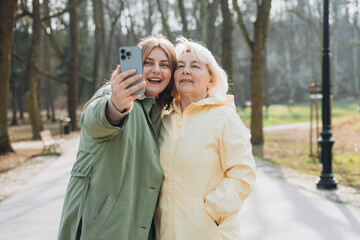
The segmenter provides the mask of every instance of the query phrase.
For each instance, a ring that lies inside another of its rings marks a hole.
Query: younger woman
[[[158,140],[161,124],[160,111],[169,105],[172,100],[171,94],[173,82],[172,75],[176,62],[173,44],[161,36],[150,36],[142,40],[138,45],[142,47],[143,57],[143,75],[145,82],[128,88],[131,83],[141,79],[141,75],[131,76],[136,70],[130,70],[120,74],[120,65],[114,72],[110,82],[101,87],[84,107],[80,120],[82,127],[79,148],[76,161],[71,172],[71,178],[67,189],[58,236],[59,240],[87,239],[92,240],[141,240],[154,239],[154,234],[152,220],[163,176],[159,161],[159,147]],[[145,95],[133,95],[133,93],[145,86]]]

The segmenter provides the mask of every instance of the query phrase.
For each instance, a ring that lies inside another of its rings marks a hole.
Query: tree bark
[[[11,68],[11,53],[13,38],[13,28],[15,20],[15,16],[17,4],[17,0],[12,0],[10,1],[0,1],[0,85],[1,83],[0,92],[0,151],[0,155],[8,153],[13,151],[10,141],[8,131],[7,114],[8,106],[9,84],[9,80]]]
[[[33,17],[32,29],[31,42],[29,50],[29,59],[27,64],[26,77],[27,87],[25,95],[25,104],[29,115],[32,128],[33,139],[40,139],[39,131],[43,130],[43,125],[40,114],[38,101],[37,94],[37,86],[36,67],[38,63],[39,51],[41,32],[40,9],[40,5],[39,0],[33,0],[33,8],[32,19]]]
[[[263,54],[266,47],[267,31],[269,22],[269,18],[271,6],[271,0],[257,1],[257,17],[254,26],[254,40],[251,39],[247,30],[244,23],[241,11],[237,3],[237,0],[233,0],[233,4],[234,8],[237,13],[238,17],[238,23],[241,30],[244,38],[252,54],[251,63],[251,125],[251,142],[254,144],[263,144],[264,140],[263,133],[263,112],[262,108],[263,104],[263,70],[264,58]]]
[[[152,18],[154,11],[153,1],[151,0],[147,0],[148,6],[147,21],[145,26],[147,35],[151,35],[153,30],[153,23]]]
[[[67,81],[68,89],[68,112],[71,119],[71,127],[73,131],[78,131],[77,120],[77,107],[78,103],[77,99],[78,85],[78,63],[79,47],[78,30],[77,7],[75,6],[69,10],[70,18],[70,27],[71,49],[71,54],[70,63],[68,71],[68,83]],[[75,0],[68,0],[68,5],[72,5]]]
[[[228,2],[229,1],[220,1],[221,3],[221,8],[223,19],[223,23],[222,44],[222,65],[227,74],[229,78],[229,92],[230,94],[234,94],[233,72],[232,69],[232,30],[233,32],[232,16],[229,9]]]
[[[201,30],[200,35],[200,39],[202,42],[206,42],[207,40],[207,36],[208,29],[207,29],[208,11],[208,7],[207,9],[208,4],[209,4],[207,0],[201,0],[200,17]]]
[[[55,122],[55,112],[53,92],[53,83],[52,79],[48,78],[45,77],[45,86],[47,90],[46,93],[46,100],[48,115],[52,122]],[[50,72],[51,72],[50,57],[50,51],[49,53],[50,48],[49,44],[48,39],[44,39],[44,52],[43,56],[44,60],[44,67],[45,71]],[[50,15],[49,4],[49,0],[44,0],[43,4],[44,10],[44,14],[46,15]],[[50,19],[49,17],[45,22],[46,26],[48,26],[51,24]]]
[[[358,71],[358,52],[359,52],[357,47],[354,47],[352,51],[353,57],[353,87],[354,85],[353,90],[354,97],[359,97],[360,89],[360,83]],[[354,22],[353,31],[354,39],[359,39],[358,17],[359,16],[358,1],[356,1],[355,4],[356,8],[354,16]]]
[[[65,9],[69,9],[70,20],[70,24],[71,54],[70,61],[67,61],[64,56],[61,52],[60,48],[53,34],[51,26],[47,27],[51,30],[48,32],[44,31],[48,36],[55,53],[58,57],[61,62],[65,65],[67,73],[68,79],[66,82],[68,90],[68,99],[67,104],[68,114],[71,119],[71,124],[72,130],[76,131],[78,130],[77,121],[77,114],[76,114],[78,99],[77,101],[78,83],[78,76],[79,78],[78,69],[79,44],[78,35],[77,8],[76,5],[80,0],[68,0],[68,7]],[[47,73],[42,72],[43,75]]]
[[[92,92],[94,93],[99,87],[103,81],[101,80],[104,80],[104,73],[105,47],[104,45],[105,41],[104,18],[104,13],[102,0],[92,0],[93,4],[94,17],[95,31],[95,51],[93,69],[93,79],[94,79]]]
[[[215,54],[215,50],[216,32],[215,22],[217,17],[218,4],[218,0],[213,0],[212,3],[208,3],[208,7],[207,24],[207,32],[206,41],[208,49],[214,54]]]
[[[118,26],[118,21],[120,17],[124,7],[124,3],[122,0],[118,5],[114,6],[114,5],[108,2],[107,6],[106,4],[106,8],[111,24],[110,31],[108,39],[107,49],[107,53],[105,63],[106,67],[105,68],[105,74],[106,74],[110,73],[113,67],[113,58],[114,54],[113,43],[116,30],[117,29],[121,29],[121,26]],[[148,26],[153,23],[150,23],[152,22],[146,24],[145,28],[148,29],[147,25]],[[149,11],[151,11],[150,5],[149,7]],[[148,20],[151,20],[150,16]],[[115,55],[118,56],[118,54]]]
[[[163,31],[164,30],[166,34],[168,39],[172,42],[174,42],[173,39],[172,34],[171,32],[165,16],[161,2],[161,0],[157,0],[158,9],[161,15],[162,23],[163,27]]]
[[[186,15],[186,11],[184,5],[184,1],[182,0],[178,0],[178,4],[181,18],[182,26],[182,30],[183,34],[185,37],[189,37],[190,35],[188,29],[188,27]]]
[[[17,84],[15,75],[12,70],[11,76],[12,75],[11,79],[12,81],[11,91],[12,96],[11,100],[12,116],[12,120],[11,125],[13,126],[18,124],[17,119],[17,110],[16,106],[17,94]],[[13,62],[12,65],[15,65]]]

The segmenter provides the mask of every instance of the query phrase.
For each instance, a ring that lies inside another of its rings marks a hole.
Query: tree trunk
[[[18,124],[17,119],[17,109],[16,105],[17,95],[17,84],[16,77],[14,71],[12,71],[11,76],[11,82],[10,86],[12,95],[11,100],[12,116],[12,120],[11,125],[13,126]],[[16,69],[15,65],[17,64],[13,60],[11,65],[12,65],[14,69]]]
[[[68,112],[71,119],[71,127],[73,131],[78,131],[77,120],[77,107],[78,73],[78,59],[79,51],[78,28],[77,11],[77,7],[75,6],[69,10],[70,18],[70,27],[71,49],[71,56],[70,63],[68,71],[68,83],[67,81],[68,88]],[[68,5],[70,5],[76,0],[68,0]]]
[[[104,47],[105,38],[104,25],[104,16],[103,5],[102,0],[92,0],[93,4],[94,17],[95,31],[95,51],[93,69],[93,80],[94,80],[92,88],[92,92],[94,93],[99,87],[103,82],[104,78],[104,58],[105,60],[104,52],[105,48]]]
[[[208,14],[208,10],[207,5],[209,4],[207,0],[201,0],[200,16],[201,30],[200,39],[202,42],[206,42],[207,40],[208,35],[207,34],[208,31],[207,26]]]
[[[263,86],[262,81],[263,69],[262,65],[263,61],[263,45],[262,41],[263,35],[261,31],[256,27],[255,32],[255,38],[253,52],[251,62],[251,123],[251,131],[252,137],[251,141],[256,144],[262,144],[264,140],[263,137],[263,114],[262,110],[263,100],[263,90],[262,92]]]
[[[353,55],[353,87],[354,85],[353,90],[354,97],[359,97],[360,88],[359,87],[360,83],[358,71],[358,48],[356,47],[354,47],[352,51]],[[354,28],[353,36],[354,34],[354,39],[359,39],[358,19],[358,10],[359,12],[358,5],[358,1],[356,1],[356,8],[354,16],[354,23],[353,30]]]
[[[178,4],[181,17],[182,27],[182,32],[185,37],[190,37],[189,30],[188,32],[188,27],[186,15],[186,11],[184,5],[184,1],[182,0],[178,0]]]
[[[146,1],[148,2],[148,10],[147,21],[145,26],[147,35],[151,35],[153,30],[153,23],[152,18],[154,11],[153,1],[151,0]]]
[[[0,92],[0,151],[0,155],[5,154],[9,152],[13,152],[10,141],[8,133],[7,114],[8,105],[9,85],[9,80],[11,68],[11,53],[13,38],[13,28],[15,20],[15,16],[17,4],[17,0],[13,0],[9,1],[0,1],[0,85],[1,83]]]
[[[291,41],[292,40],[288,40],[287,42],[286,40],[286,46],[284,47],[285,63],[285,68],[287,73],[288,87],[288,103],[289,107],[294,101],[295,97],[295,92],[296,90],[294,76],[292,66],[292,56],[291,47],[289,41]]]
[[[162,21],[163,29],[166,33],[168,39],[172,42],[174,42],[173,39],[172,34],[171,32],[165,16],[161,2],[161,0],[157,0],[158,9],[161,15],[161,16]]]
[[[221,64],[226,72],[229,78],[229,92],[230,94],[234,94],[233,74],[232,67],[232,30],[233,32],[232,16],[229,9],[228,2],[229,1],[221,1],[221,8],[223,19],[223,23],[222,44],[222,64]]]
[[[254,27],[254,40],[252,41],[248,33],[243,20],[242,14],[236,0],[233,0],[233,4],[234,8],[237,13],[238,17],[238,23],[241,30],[244,38],[247,44],[250,49],[252,54],[251,63],[251,111],[251,142],[254,144],[263,144],[264,140],[263,133],[263,113],[262,109],[263,103],[263,70],[264,58],[263,54],[266,47],[267,32],[269,20],[270,11],[271,7],[271,0],[257,1],[257,16]]]
[[[216,34],[216,30],[215,23],[217,16],[218,4],[218,0],[213,0],[212,3],[208,3],[208,7],[207,24],[207,32],[206,41],[208,49],[215,55],[215,48]]]
[[[264,59],[263,55],[264,53],[270,12],[271,4],[271,0],[263,0],[261,4],[259,2],[258,9],[258,13],[257,18],[255,24],[254,43],[252,51],[251,72],[251,100],[252,104],[251,119],[251,132],[252,136],[251,140],[253,144],[263,144],[264,140],[263,133],[263,112],[262,108],[263,104],[263,67]]]
[[[124,3],[122,0],[119,4],[121,5],[119,5],[114,6],[115,10],[113,10],[112,5],[107,7],[108,16],[110,20],[111,24],[107,47],[107,52],[105,64],[106,65],[105,70],[105,74],[109,74],[113,68],[113,60],[114,54],[113,43],[116,30],[117,29],[121,29],[121,26],[119,26],[118,21],[121,15],[124,8]],[[151,17],[149,17],[149,19],[150,23],[146,23],[146,24],[145,28],[148,29],[150,24],[152,24],[151,21]],[[144,22],[147,22],[145,18],[146,18],[144,14]],[[151,8],[149,4],[149,11],[151,11]],[[116,57],[119,54],[115,54]]]
[[[53,80],[49,78],[45,78],[45,86],[47,90],[46,93],[46,101],[48,114],[52,122],[55,122],[55,110],[54,103],[53,84]],[[51,72],[50,58],[50,48],[49,44],[48,39],[44,39],[44,56],[43,54],[44,60],[44,70],[48,72]],[[44,15],[46,16],[50,14],[49,7],[49,0],[44,0],[43,4],[44,10]],[[48,27],[51,23],[50,19],[49,19],[45,21]]]
[[[38,63],[39,51],[40,39],[41,35],[40,8],[39,0],[33,0],[33,12],[32,16],[33,18],[32,29],[31,42],[29,50],[29,59],[27,65],[26,77],[27,79],[27,87],[25,95],[26,108],[28,112],[30,119],[32,127],[33,139],[40,139],[39,131],[43,130],[43,125],[40,114],[38,101],[37,94],[37,84],[36,67]]]

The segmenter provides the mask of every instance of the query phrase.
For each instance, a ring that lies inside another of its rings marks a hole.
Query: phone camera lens
[[[120,52],[123,54],[125,53],[125,50],[123,49],[122,48]]]
[[[121,59],[124,60],[126,59],[126,56],[125,55],[121,55]]]
[[[131,52],[127,51],[129,52],[126,52],[126,55],[129,56],[131,55]]]

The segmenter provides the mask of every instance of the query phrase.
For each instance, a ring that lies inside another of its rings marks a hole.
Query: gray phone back
[[[142,54],[142,50],[141,47],[137,46],[124,46],[119,48],[120,60],[121,72],[124,72],[130,69],[136,69],[136,73],[133,75],[138,74],[143,74]],[[137,91],[132,94],[140,94],[144,93],[145,90],[146,89],[142,88]],[[145,80],[143,79],[145,78],[141,77],[143,78],[130,85],[130,87],[135,85]]]

